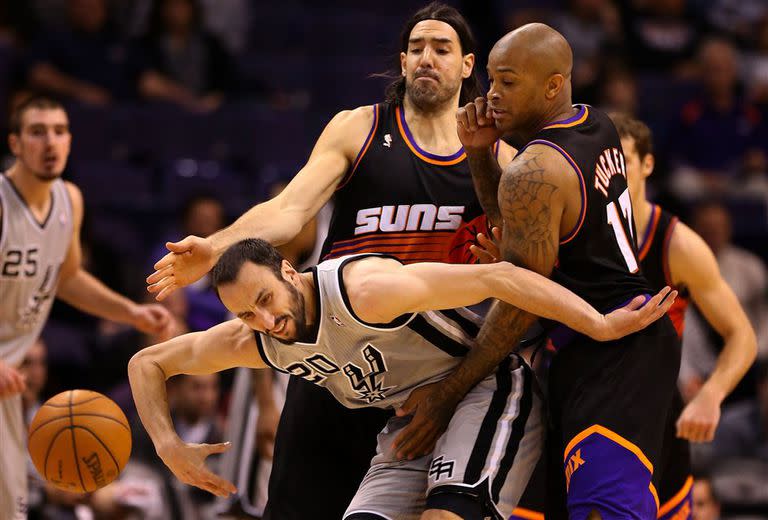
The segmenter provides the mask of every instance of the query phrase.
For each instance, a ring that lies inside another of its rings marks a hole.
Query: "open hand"
[[[220,497],[225,497],[237,492],[237,488],[232,483],[213,473],[205,464],[205,459],[212,454],[223,453],[231,447],[230,443],[208,444],[190,444],[178,442],[170,446],[158,450],[158,454],[166,465],[181,482],[200,488]]]
[[[194,236],[188,236],[178,243],[169,242],[165,245],[170,252],[154,265],[155,271],[146,280],[148,284],[148,292],[156,294],[156,299],[160,301],[179,288],[187,286],[202,278],[215,264],[216,260],[212,246],[209,240]]]
[[[617,339],[641,330],[660,318],[669,310],[678,294],[678,292],[667,286],[645,303],[645,297],[641,295],[634,298],[629,304],[614,311],[604,316],[601,323],[591,336],[601,341],[608,341]]]

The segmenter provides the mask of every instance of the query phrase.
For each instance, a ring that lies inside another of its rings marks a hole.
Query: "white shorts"
[[[27,518],[27,464],[26,429],[23,417],[21,395],[16,395],[8,398],[0,399],[0,518],[11,520],[22,520]]]
[[[344,519],[367,518],[380,518],[384,520],[417,520],[426,508],[454,509],[435,505],[450,503],[453,496],[470,497],[480,503],[484,515],[496,519],[507,519],[518,502],[541,453],[544,437],[543,408],[532,372],[523,362],[519,367],[517,357],[503,363],[498,370],[474,387],[458,406],[445,433],[440,437],[432,455],[409,461],[397,460],[391,446],[399,431],[410,421],[409,417],[393,417],[378,437],[377,453],[345,515]]]

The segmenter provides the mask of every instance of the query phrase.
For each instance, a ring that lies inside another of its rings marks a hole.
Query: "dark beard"
[[[305,300],[302,293],[296,287],[286,280],[283,280],[292,297],[291,309],[288,316],[293,320],[295,327],[295,334],[294,338],[289,339],[273,338],[284,344],[289,344],[297,342],[308,343],[312,341],[314,331],[307,324],[305,312]]]
[[[436,88],[423,88],[415,86],[413,82],[406,82],[406,95],[415,106],[422,112],[429,113],[434,112],[451,100],[454,94],[447,89],[443,88],[439,82]]]

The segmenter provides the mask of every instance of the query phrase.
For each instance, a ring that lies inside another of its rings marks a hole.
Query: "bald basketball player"
[[[488,66],[490,88],[486,99],[479,98],[458,111],[459,135],[468,155],[471,172],[491,221],[504,225],[500,247],[503,258],[555,279],[602,311],[618,308],[637,295],[652,293],[647,281],[640,275],[632,211],[620,138],[608,116],[586,105],[571,105],[572,51],[561,34],[543,24],[528,24],[504,36],[491,50]],[[549,377],[550,420],[547,518],[655,518],[659,508],[654,468],[661,458],[663,427],[671,406],[680,357],[680,345],[672,322],[666,317],[639,333],[611,342],[594,341],[562,327],[551,327],[550,336],[559,349],[553,360]],[[419,402],[413,421],[395,441],[401,453],[418,452],[433,442],[462,396],[506,357],[536,317],[501,301],[492,308],[478,336],[478,345],[446,380]],[[504,134],[520,149],[514,160],[502,170],[492,153],[492,143]]]

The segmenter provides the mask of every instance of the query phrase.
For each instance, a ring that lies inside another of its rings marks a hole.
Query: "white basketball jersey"
[[[442,379],[454,369],[474,343],[481,321],[477,315],[463,308],[444,311],[432,311],[405,315],[388,324],[368,324],[359,319],[351,308],[342,277],[343,268],[350,262],[377,255],[366,254],[338,258],[320,263],[313,270],[318,306],[319,325],[315,342],[286,344],[264,334],[255,333],[261,358],[274,368],[327,388],[341,404],[349,408],[368,407],[396,407],[403,403],[414,388]]]
[[[37,221],[21,195],[5,175],[0,173],[0,203],[2,210],[0,229],[0,359],[12,365],[19,365],[28,349],[38,337],[50,311],[56,291],[60,268],[65,258],[72,238],[73,228],[73,215],[70,198],[64,183],[60,178],[51,184],[52,203],[48,214],[43,223]]]

